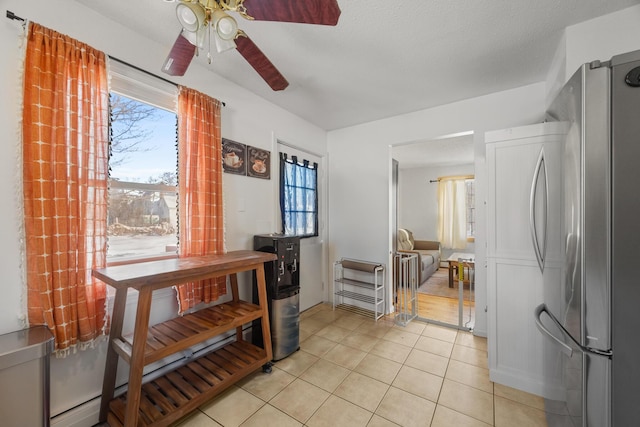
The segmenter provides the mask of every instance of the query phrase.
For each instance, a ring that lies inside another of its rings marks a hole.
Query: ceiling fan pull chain
[[[211,47],[211,26],[208,26],[208,47],[207,58],[209,66],[212,62]]]

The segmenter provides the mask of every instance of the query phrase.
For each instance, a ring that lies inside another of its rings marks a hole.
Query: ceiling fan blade
[[[245,35],[241,35],[235,39],[238,51],[275,92],[285,89],[289,84],[287,80],[284,77],[264,54],[255,44],[250,38]]]
[[[178,36],[162,67],[162,71],[173,76],[183,76],[190,64],[196,52],[196,46],[192,44],[183,36],[181,32]]]
[[[247,14],[258,20],[327,25],[336,26],[341,12],[336,0],[273,0],[269,1],[259,0],[245,0],[244,5],[247,10]]]

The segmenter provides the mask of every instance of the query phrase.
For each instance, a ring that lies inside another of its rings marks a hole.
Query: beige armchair
[[[411,231],[406,229],[399,229],[397,235],[397,251],[401,252],[418,254],[418,262],[420,267],[419,276],[419,284],[423,283],[440,267],[441,251],[440,242],[436,241],[419,240],[415,240]]]

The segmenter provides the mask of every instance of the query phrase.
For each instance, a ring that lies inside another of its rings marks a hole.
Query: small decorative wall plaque
[[[242,175],[246,175],[247,164],[246,159],[247,146],[243,144],[224,138],[222,138],[222,157],[223,171],[227,173]]]
[[[271,165],[270,160],[270,151],[250,146],[246,146],[247,162],[247,176],[265,179],[270,179],[270,169]]]

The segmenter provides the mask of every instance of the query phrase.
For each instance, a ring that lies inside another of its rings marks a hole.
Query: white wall
[[[0,334],[23,328],[20,318],[23,312],[21,299],[20,208],[21,191],[17,187],[20,173],[17,133],[20,115],[18,109],[21,89],[18,85],[19,61],[19,36],[22,32],[21,23],[2,18],[0,22],[0,49],[3,53],[3,60],[0,66],[0,91],[3,95],[0,112],[0,197],[4,201],[0,206],[0,234],[5,242],[0,249],[0,270],[3,274],[0,308]],[[326,154],[326,132],[321,129],[208,71],[204,66],[193,63],[184,78],[173,78],[176,82],[192,87],[227,103],[222,113],[222,133],[224,137],[275,152],[275,137],[317,153]],[[87,43],[108,54],[157,74],[168,52],[166,48],[92,12],[76,2],[43,0],[22,1],[18,0],[4,0],[2,4],[4,9]],[[265,180],[224,174],[226,213],[226,242],[228,250],[251,249],[253,234],[276,231],[275,200],[277,200],[277,179]],[[51,407],[53,416],[100,394],[106,345],[102,343],[94,350],[80,352],[65,359],[52,359]],[[175,301],[171,292],[159,294],[153,307],[152,320],[159,321],[175,314]],[[248,276],[240,277],[241,293],[248,296]],[[128,305],[126,328],[130,328],[135,301]],[[120,378],[126,378],[126,369],[121,369]],[[87,418],[85,425],[96,423]]]
[[[640,49],[640,5],[638,5],[567,28],[545,81],[515,89],[334,131],[328,133],[328,153],[340,152],[340,156],[331,156],[329,172],[330,200],[329,225],[330,261],[346,256],[388,263],[390,246],[389,217],[390,145],[431,138],[466,131],[474,131],[475,163],[477,200],[485,200],[486,186],[484,131],[530,124],[542,121],[546,106],[555,93],[582,63],[598,59],[607,60],[613,55]],[[482,309],[486,299],[486,271],[478,269],[476,279],[478,285],[476,332],[480,334],[486,333],[486,315]],[[484,265],[485,228],[481,226],[485,220],[485,211],[482,207],[478,212],[478,235],[476,239],[476,265]]]
[[[566,51],[567,46],[566,41],[566,31],[565,31],[557,48],[549,70],[547,74],[546,83],[546,104],[548,108],[561,90],[566,80],[566,76],[567,72],[566,67],[567,66],[566,61],[567,58]]]
[[[446,166],[438,166],[418,168],[401,169],[399,175],[398,219],[399,228],[405,228],[411,230],[416,240],[438,240],[438,184],[429,182],[443,176],[474,175],[474,164]],[[473,249],[468,248],[467,252],[473,252]]]
[[[547,77],[547,105],[551,104],[562,87],[581,65],[597,60],[606,61],[616,55],[640,49],[640,4],[619,11],[571,26],[566,28],[555,55]]]
[[[474,131],[475,171],[478,208],[478,225],[485,222],[484,205],[479,202],[485,199],[486,177],[484,155],[484,131],[539,122],[544,114],[544,82],[484,96],[330,132],[328,136],[329,153],[340,152],[339,156],[331,156],[329,167],[329,192],[330,196],[329,215],[329,260],[349,257],[380,262],[389,265],[390,237],[389,225],[390,211],[389,195],[391,146],[411,141],[428,140],[445,135],[466,131]],[[480,334],[486,334],[486,316],[484,309],[486,302],[486,271],[479,267],[476,278],[478,287],[476,331]],[[486,240],[485,229],[479,225],[475,248],[483,248]],[[476,250],[476,259],[479,266],[484,266],[484,251]]]
[[[612,56],[640,49],[640,4],[626,9],[571,26],[566,28],[566,68],[565,83],[582,64],[596,60],[605,61],[609,60]]]

